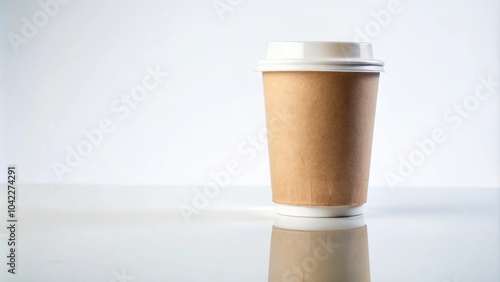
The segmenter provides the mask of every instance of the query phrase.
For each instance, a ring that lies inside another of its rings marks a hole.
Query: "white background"
[[[0,106],[0,167],[17,163],[21,183],[59,183],[53,168],[54,163],[66,164],[67,146],[75,148],[85,140],[82,130],[94,130],[103,119],[109,118],[114,126],[81,162],[61,177],[64,184],[200,185],[210,180],[210,173],[223,170],[228,162],[235,161],[241,165],[241,173],[231,178],[231,185],[270,185],[267,151],[261,141],[257,143],[256,156],[248,161],[250,154],[241,154],[237,147],[250,148],[249,139],[257,136],[265,126],[261,74],[255,71],[257,61],[264,58],[268,41],[297,40],[351,41],[368,39],[373,45],[375,57],[386,62],[386,72],[381,77],[374,139],[370,186],[387,186],[386,174],[390,171],[398,175],[399,156],[406,159],[418,148],[415,142],[430,138],[434,129],[443,128],[447,139],[437,146],[409,176],[403,176],[395,186],[448,187],[494,187],[500,185],[499,86],[473,110],[467,111],[460,125],[445,120],[443,115],[454,106],[470,100],[482,77],[499,81],[499,1],[492,1],[237,1],[72,1],[54,6],[46,24],[40,27],[21,43],[12,43],[13,34],[23,36],[24,17],[30,22],[43,23],[43,10],[38,1],[2,1],[0,5],[1,36],[0,55]],[[169,76],[123,119],[110,106],[141,83],[149,67],[168,72]]]

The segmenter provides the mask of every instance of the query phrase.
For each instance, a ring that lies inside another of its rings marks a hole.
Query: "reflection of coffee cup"
[[[383,62],[373,60],[371,45],[367,43],[323,42],[277,42],[269,44],[266,60],[259,62],[258,69],[263,72],[263,77],[268,134],[273,201],[277,204],[277,212],[286,215],[322,217],[349,216],[362,214],[362,206],[366,202],[373,130],[379,74],[383,69]]]
[[[277,215],[272,232],[270,253],[269,282],[286,281],[338,281],[361,282],[370,281],[370,271],[368,249],[367,229],[362,216],[339,218],[310,218],[292,217]]]

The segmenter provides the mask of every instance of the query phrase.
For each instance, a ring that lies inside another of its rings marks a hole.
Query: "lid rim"
[[[376,60],[369,60],[371,61],[365,60],[364,61],[358,60],[263,60],[258,62],[258,66],[286,65],[329,65],[333,66],[337,65],[341,66],[348,65],[373,66],[383,66],[386,64],[382,61]]]
[[[283,64],[281,65],[262,65],[258,66],[257,71],[263,72],[282,71],[312,71],[329,72],[327,71],[336,72],[384,72],[384,68],[382,66],[370,65],[309,65]]]

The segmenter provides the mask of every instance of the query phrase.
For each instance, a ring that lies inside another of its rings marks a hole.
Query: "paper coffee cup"
[[[363,205],[367,201],[367,196],[373,129],[379,74],[383,69],[383,62],[373,59],[371,45],[367,43],[329,42],[277,42],[269,44],[266,60],[259,62],[258,69],[263,72],[264,89],[273,200],[277,205],[277,213],[296,216],[329,217],[350,216],[361,214]]]
[[[370,270],[367,229],[362,216],[338,218],[312,218],[283,216],[277,215],[271,237],[269,272],[268,282],[287,281],[352,281],[361,282],[370,281]]]

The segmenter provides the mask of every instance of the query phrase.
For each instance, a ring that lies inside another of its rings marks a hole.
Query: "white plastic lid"
[[[278,71],[322,71],[345,72],[383,72],[384,62],[373,59],[372,47],[370,43],[358,42],[328,42],[311,41],[307,42],[275,42],[269,43],[267,53],[266,59],[258,62],[258,70],[263,72]]]

